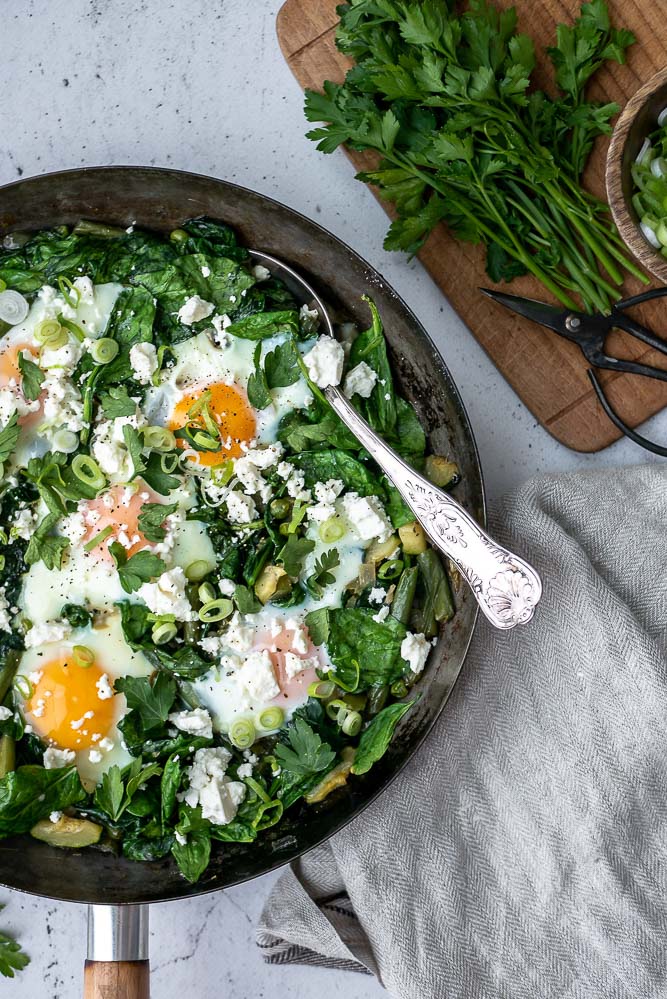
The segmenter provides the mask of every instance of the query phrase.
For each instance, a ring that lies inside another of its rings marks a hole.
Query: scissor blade
[[[534,322],[547,327],[561,335],[568,336],[568,331],[566,325],[566,318],[574,313],[549,304],[484,288],[479,288],[482,293],[520,315]]]

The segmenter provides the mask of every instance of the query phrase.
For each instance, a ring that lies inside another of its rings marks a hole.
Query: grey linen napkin
[[[395,783],[351,825],[284,871],[264,907],[257,938],[266,960],[353,968],[372,972],[394,997],[464,999],[632,999],[667,996],[667,743],[667,468],[657,466],[542,478],[527,483],[504,503],[492,519],[495,536],[526,556],[542,574],[546,592],[532,624],[502,635],[481,622],[457,687],[430,736]]]

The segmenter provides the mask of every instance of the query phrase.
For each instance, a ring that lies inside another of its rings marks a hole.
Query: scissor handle
[[[626,437],[646,450],[660,456],[667,457],[667,447],[655,443],[638,433],[626,424],[620,417],[609,402],[595,373],[592,369],[588,369],[588,376],[596,393],[597,397],[607,416]]]

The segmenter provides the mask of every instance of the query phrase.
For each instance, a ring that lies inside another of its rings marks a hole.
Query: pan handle
[[[88,957],[85,964],[84,981],[84,999],[150,999],[150,970],[148,956],[148,928],[149,924],[148,907],[144,905],[115,906],[111,905],[89,905],[88,910]]]

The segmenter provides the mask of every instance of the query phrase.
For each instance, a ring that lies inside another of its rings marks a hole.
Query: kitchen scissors
[[[608,315],[586,313],[563,309],[549,304],[484,288],[480,289],[484,294],[522,316],[549,329],[579,346],[590,365],[587,373],[599,401],[608,417],[626,437],[650,452],[667,458],[667,447],[656,444],[639,434],[625,423],[611,405],[594,370],[604,369],[643,376],[667,382],[667,370],[639,362],[614,357],[607,354],[605,348],[606,338],[613,328],[621,330],[667,356],[667,341],[627,314],[626,310],[656,298],[667,296],[667,286],[650,290],[615,303]]]

